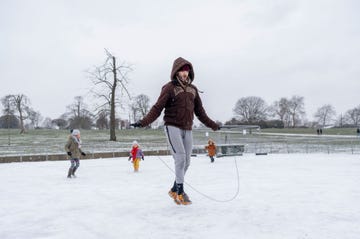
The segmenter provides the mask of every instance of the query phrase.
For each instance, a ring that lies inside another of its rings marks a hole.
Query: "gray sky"
[[[308,119],[312,120],[316,109],[325,104],[333,104],[338,114],[359,105],[360,76],[360,0],[266,0],[172,1],[164,0],[156,1],[134,0],[130,1],[114,0],[90,1],[81,0],[63,1],[33,0],[1,0],[0,5],[0,96],[22,93],[30,98],[32,107],[46,117],[56,118],[66,111],[66,106],[73,102],[75,96],[87,94],[92,84],[85,72],[94,66],[102,64],[106,56],[105,47],[121,60],[133,66],[134,70],[130,75],[129,89],[133,95],[144,94],[149,96],[152,104],[156,101],[162,85],[168,82],[173,60],[180,55],[192,62],[195,70],[195,85],[204,92],[201,96],[208,115],[215,120],[226,121],[234,116],[233,109],[237,100],[247,96],[259,96],[269,104],[282,97],[303,96]],[[126,114],[120,116],[127,118]]]

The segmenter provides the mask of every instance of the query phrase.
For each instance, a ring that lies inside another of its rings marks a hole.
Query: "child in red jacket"
[[[134,172],[138,172],[141,158],[143,161],[144,159],[144,155],[142,151],[139,146],[138,142],[137,141],[133,141],[132,148],[130,152],[130,155],[128,160],[132,159],[133,166],[134,168]]]

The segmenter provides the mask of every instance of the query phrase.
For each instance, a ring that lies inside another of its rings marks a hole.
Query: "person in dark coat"
[[[193,144],[192,128],[194,115],[206,126],[216,131],[220,128],[218,124],[209,118],[204,109],[201,100],[198,89],[193,84],[195,74],[194,73],[193,65],[186,59],[179,57],[174,61],[170,76],[170,81],[163,86],[159,97],[157,101],[146,116],[141,120],[131,125],[135,127],[143,127],[147,126],[156,120],[165,108],[164,116],[165,132],[175,164],[175,180],[173,185],[168,194],[174,199],[175,203],[185,205],[191,204],[189,197],[184,191],[184,177],[189,167]]]

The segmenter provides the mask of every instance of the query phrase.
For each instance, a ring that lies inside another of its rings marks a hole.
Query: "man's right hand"
[[[141,124],[138,120],[138,122],[130,124],[130,126],[134,127],[135,128],[139,128],[143,126]]]

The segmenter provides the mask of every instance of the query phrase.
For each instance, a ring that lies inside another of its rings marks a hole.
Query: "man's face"
[[[181,83],[188,84],[189,82],[189,77],[188,79],[189,71],[179,71],[178,73],[179,79],[183,82]]]

